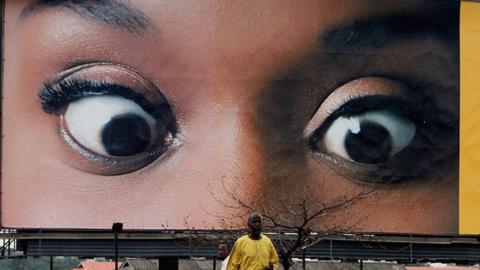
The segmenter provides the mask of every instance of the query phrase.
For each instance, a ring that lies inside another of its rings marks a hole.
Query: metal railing
[[[0,229],[0,258],[20,257],[24,256],[23,252],[17,250],[17,241],[15,236],[16,234],[16,230],[12,229]]]

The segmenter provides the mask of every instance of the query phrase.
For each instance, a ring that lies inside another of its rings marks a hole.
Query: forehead
[[[362,0],[354,1],[336,1],[330,0],[314,1],[151,1],[117,1],[127,3],[131,7],[145,14],[151,22],[152,26],[148,34],[137,38],[139,43],[149,42],[148,48],[155,47],[160,51],[168,51],[170,56],[176,55],[171,50],[177,51],[193,62],[223,67],[215,71],[215,76],[227,79],[233,74],[240,75],[246,79],[260,80],[269,76],[269,72],[280,71],[293,63],[313,46],[319,35],[330,27],[341,24],[347,24],[369,16],[378,16],[394,12],[412,12],[421,10],[427,6],[428,2],[420,1],[387,1]],[[109,46],[115,45],[115,41],[122,42],[130,38],[124,33],[109,33],[109,29],[104,24],[94,27],[66,8],[47,8],[30,17],[28,22],[22,23],[25,31],[35,31],[38,36],[48,31],[49,36],[61,40],[70,38],[70,31],[74,36],[80,32],[103,33],[102,39],[112,41]],[[15,23],[24,8],[34,1],[7,1],[7,10],[6,15],[7,23]],[[195,52],[194,56],[184,52]],[[92,37],[88,41],[97,42]],[[143,48],[141,44],[136,48]],[[118,53],[124,53],[119,49]]]

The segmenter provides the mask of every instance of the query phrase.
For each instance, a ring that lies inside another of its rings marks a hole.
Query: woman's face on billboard
[[[287,207],[288,202],[305,199],[314,207],[352,197],[367,186],[374,186],[376,191],[352,205],[318,221],[318,228],[353,220],[354,230],[431,233],[455,233],[458,221],[458,3],[407,1],[151,1],[102,1],[6,1],[3,125],[2,225],[8,227],[107,228],[117,221],[136,229],[191,226],[206,228],[218,226],[218,218],[232,213],[220,201],[230,201],[232,191],[246,201],[261,201],[266,210]]]

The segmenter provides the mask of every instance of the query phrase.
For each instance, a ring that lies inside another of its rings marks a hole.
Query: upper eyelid
[[[61,70],[57,75],[55,75],[53,79],[45,81],[51,83],[57,83],[78,72],[92,67],[108,67],[117,68],[121,69],[126,70],[135,74],[141,74],[137,70],[129,66],[124,64],[106,61],[77,61],[64,66]],[[144,78],[147,80],[149,78]]]
[[[363,76],[350,80],[345,83],[341,84],[329,93],[329,94],[321,103],[311,117],[302,135],[307,138],[313,134],[323,122],[327,119],[344,104],[351,100],[367,96],[379,95],[386,96],[388,95],[396,97],[400,99],[407,98],[409,86],[400,81],[386,77],[374,76]]]
[[[44,81],[43,85],[57,86],[70,80],[75,81],[97,81],[114,85],[122,85],[131,89],[133,89],[145,96],[145,98],[153,103],[160,103],[158,101],[166,102],[167,100],[163,94],[164,92],[155,84],[151,80],[135,69],[127,65],[118,63],[103,61],[89,61],[85,62],[77,62],[74,64],[67,66],[58,73]]]
[[[406,117],[415,122],[410,116],[416,113],[422,114],[421,119],[423,119],[423,113],[415,111],[415,106],[407,100],[397,97],[377,95],[373,95],[369,96],[365,96],[351,99],[342,105],[334,112],[328,116],[314,132],[309,135],[309,144],[312,149],[314,149],[319,137],[323,136],[325,131],[332,123],[335,120],[340,116],[359,115],[366,112],[373,111],[387,110]]]

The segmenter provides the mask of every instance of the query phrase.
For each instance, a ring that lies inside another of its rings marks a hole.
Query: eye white
[[[377,124],[385,128],[388,132],[392,140],[392,147],[387,156],[392,157],[406,147],[407,147],[414,137],[416,129],[415,125],[411,122],[387,110],[382,110],[380,111],[373,111],[353,116],[347,117],[342,116],[335,119],[326,132],[324,138],[324,142],[327,150],[347,159],[352,160],[346,149],[345,144],[346,136],[350,133],[357,134],[361,131],[360,127],[362,122],[366,121]]]
[[[152,116],[141,108],[138,104],[131,100],[117,96],[103,95],[105,96],[91,96],[82,98],[72,102],[68,106],[64,114],[64,118],[69,132],[76,141],[88,149],[102,155],[110,156],[102,143],[101,134],[103,127],[114,117],[119,115],[131,113],[139,116],[146,120],[150,127],[154,126],[156,121]]]

